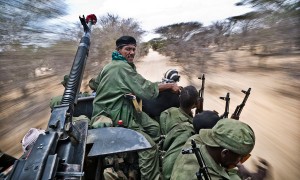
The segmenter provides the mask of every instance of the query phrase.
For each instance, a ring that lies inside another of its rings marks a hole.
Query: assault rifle
[[[223,115],[220,116],[220,119],[227,118],[228,118],[229,110],[230,97],[230,93],[226,93],[228,94],[224,97],[221,97],[219,98],[226,101],[225,108],[225,110],[223,114]]]
[[[205,74],[202,74],[202,77],[199,77],[197,78],[202,80],[201,90],[200,88],[199,93],[199,98],[197,102],[196,114],[199,113],[201,113],[203,110],[203,103],[204,97],[203,99],[204,94],[205,78]]]
[[[198,172],[196,172],[197,179],[200,180],[211,180],[211,178],[208,172],[207,167],[204,160],[199,148],[196,147],[196,143],[195,143],[194,139],[191,140],[192,148],[190,149],[184,149],[182,150],[182,154],[189,154],[193,153],[195,154],[200,167]]]
[[[245,96],[241,104],[237,106],[234,112],[231,117],[233,119],[239,120],[241,112],[243,109],[250,94],[251,88],[247,88],[249,89],[247,91],[243,90],[240,92],[242,92],[246,95]]]
[[[36,141],[30,150],[14,163],[14,167],[8,179],[33,179],[37,180],[42,179],[80,179],[84,175],[83,170],[83,166],[85,155],[85,149],[88,126],[88,122],[84,120],[72,122],[72,118],[74,113],[74,106],[77,102],[77,96],[79,92],[85,66],[90,46],[91,27],[95,24],[97,20],[96,16],[92,14],[86,17],[79,18],[84,29],[84,34],[80,41],[72,67],[70,72],[69,77],[62,99],[61,105],[55,106],[51,114],[47,129],[45,134],[40,134]]]

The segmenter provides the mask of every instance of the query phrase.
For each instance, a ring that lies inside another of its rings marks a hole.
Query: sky
[[[251,7],[241,6],[235,6],[234,4],[240,0],[146,0],[74,0],[65,0],[67,1],[69,15],[62,18],[68,21],[74,22],[78,21],[78,16],[83,15],[94,14],[98,17],[109,13],[115,15],[117,15],[122,18],[131,18],[140,23],[142,29],[148,32],[142,40],[147,41],[158,36],[153,33],[153,29],[163,26],[170,25],[176,23],[196,21],[201,22],[204,26],[209,25],[213,22],[219,20],[223,20],[229,17],[243,14],[251,11]]]

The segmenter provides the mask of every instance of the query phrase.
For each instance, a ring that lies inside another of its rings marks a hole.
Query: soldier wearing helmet
[[[164,75],[164,79],[163,77],[162,82],[169,83],[174,83],[179,82],[180,78],[178,71],[175,69],[169,69]]]

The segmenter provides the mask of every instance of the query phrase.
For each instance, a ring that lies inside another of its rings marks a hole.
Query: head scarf
[[[134,63],[129,63],[124,56],[119,53],[119,52],[115,50],[114,52],[113,50],[112,56],[112,60],[115,61],[123,61],[127,63],[135,70],[136,69],[136,65],[135,67]]]

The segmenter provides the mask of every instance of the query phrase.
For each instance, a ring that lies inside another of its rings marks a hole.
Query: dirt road
[[[298,108],[300,107],[299,94],[294,92],[300,90],[294,85],[300,82],[291,78],[285,73],[274,71],[267,71],[258,69],[250,71],[244,67],[242,72],[230,72],[228,66],[225,61],[221,61],[230,56],[235,59],[236,64],[242,66],[245,59],[240,58],[243,54],[235,54],[234,57],[230,54],[218,53],[219,62],[223,66],[206,73],[206,84],[204,102],[204,109],[211,110],[217,110],[221,115],[224,111],[225,102],[218,98],[221,96],[225,96],[228,91],[231,97],[230,106],[230,116],[236,106],[242,102],[244,95],[241,91],[242,89],[247,90],[250,86],[252,89],[251,94],[241,115],[240,120],[250,124],[254,130],[256,135],[256,144],[251,159],[246,162],[247,167],[253,170],[253,165],[259,157],[265,158],[272,165],[271,178],[276,180],[285,179],[294,180],[299,179],[300,175],[298,168],[300,165],[300,146],[299,142],[300,132],[300,114]],[[190,85],[195,85],[199,90],[201,83],[197,78],[202,74],[200,72],[188,75],[193,78],[188,77],[186,73],[182,72],[182,67],[175,63],[171,63],[169,58],[161,55],[156,52],[151,52],[148,56],[140,60],[137,64],[137,70],[146,78],[153,81],[159,81],[163,77],[163,73],[172,68],[179,70],[181,77],[179,85],[183,86]],[[194,64],[189,64],[191,69],[201,69]],[[256,63],[258,59],[249,59],[250,63]],[[277,66],[281,64],[279,59],[277,63],[271,66]],[[296,61],[300,61],[294,58],[285,60]],[[276,63],[275,60],[269,62]]]

